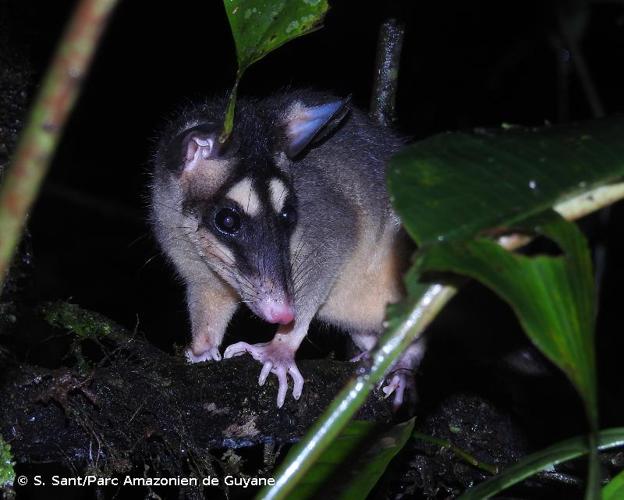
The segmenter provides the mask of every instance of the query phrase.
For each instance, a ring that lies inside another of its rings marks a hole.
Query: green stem
[[[482,462],[481,462],[472,455],[458,447],[454,445],[449,441],[417,432],[413,432],[412,435],[415,438],[441,447],[450,449],[454,454],[469,464],[479,468],[493,475],[497,474],[499,471],[499,467]]]
[[[38,193],[70,112],[76,100],[103,29],[117,0],[82,0],[75,11],[56,53],[30,114],[27,126],[22,135],[11,165],[5,173],[0,192],[0,289],[4,282],[30,209]]]

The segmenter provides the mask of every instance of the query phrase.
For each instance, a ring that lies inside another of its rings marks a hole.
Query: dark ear
[[[184,131],[174,138],[170,144],[167,153],[167,163],[170,168],[180,174],[184,172],[188,172],[197,170],[205,166],[207,161],[220,157],[220,146],[218,141],[219,131],[219,127],[213,123],[204,123],[195,126]]]
[[[286,114],[285,124],[286,126],[286,143],[285,152],[289,158],[293,158],[305,149],[308,145],[314,141],[318,141],[333,131],[346,115],[349,110],[350,97],[347,98],[315,106],[309,106],[299,102],[294,103]]]

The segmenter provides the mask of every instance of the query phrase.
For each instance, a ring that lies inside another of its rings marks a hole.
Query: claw
[[[222,358],[220,353],[218,347],[212,347],[198,355],[196,355],[190,347],[185,350],[185,357],[189,363],[196,363],[206,361],[220,361]]]
[[[263,367],[258,380],[260,386],[263,386],[273,366],[273,364],[271,361],[267,361],[263,366]]]
[[[304,383],[303,377],[298,369],[295,364],[289,368],[288,372],[293,380],[293,399],[298,400],[301,396]]]
[[[402,406],[405,400],[406,391],[410,391],[410,400],[416,401],[416,394],[413,377],[411,372],[395,372],[391,379],[389,381],[382,389],[386,398],[387,398],[394,394],[393,403],[393,408],[395,412]]]
[[[239,342],[228,347],[224,353],[224,358],[229,358],[248,353],[255,359],[263,364],[258,380],[259,385],[264,385],[268,377],[269,373],[275,373],[278,381],[277,407],[281,408],[285,401],[288,390],[288,375],[293,379],[293,399],[299,399],[303,391],[304,380],[294,361],[294,349],[287,344],[279,342],[273,342],[251,345],[244,342]]]
[[[356,363],[368,358],[370,356],[370,352],[368,351],[364,351],[359,354],[353,357],[349,360],[349,362]]]
[[[227,347],[224,353],[223,358],[227,359],[245,354],[252,346],[245,342],[238,342]]]
[[[275,371],[275,373],[278,379],[278,389],[277,404],[278,408],[282,407],[284,403],[288,388],[288,384],[286,372],[285,368],[283,366],[279,366]]]

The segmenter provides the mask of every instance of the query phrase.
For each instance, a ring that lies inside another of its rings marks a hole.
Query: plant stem
[[[64,126],[76,100],[103,29],[117,0],[82,0],[75,11],[56,53],[52,64],[46,75],[39,93],[30,114],[26,128],[22,134],[12,163],[5,173],[0,191],[0,290],[4,282],[30,209],[38,193],[60,138]]]
[[[370,109],[370,117],[378,123],[385,126],[390,126],[395,119],[395,107],[400,60],[405,30],[404,24],[397,14],[391,13],[388,19],[383,22],[380,28],[376,56],[374,81]],[[391,1],[391,6],[396,12],[395,2]]]
[[[384,376],[386,371],[408,345],[421,336],[425,329],[455,294],[457,290],[451,286],[434,283],[428,287],[402,324],[388,338],[383,337],[371,353],[372,364],[369,370],[362,366],[357,374],[336,397],[327,409],[298,444],[298,453],[290,454],[275,474],[276,482],[272,487],[261,491],[258,498],[265,499],[285,499],[322,453],[334,440],[364,402],[367,396]],[[604,207],[620,199],[624,199],[624,182],[593,189],[555,206],[555,210],[567,219],[575,219]],[[508,236],[498,241],[509,251],[528,243],[527,238]]]
[[[412,435],[415,439],[418,439],[441,447],[450,449],[454,454],[469,464],[493,475],[497,474],[499,470],[498,466],[491,465],[480,461],[472,455],[451,443],[450,441],[438,438],[417,432],[413,432]]]

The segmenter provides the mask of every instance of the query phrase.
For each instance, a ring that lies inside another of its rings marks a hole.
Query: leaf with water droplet
[[[233,125],[234,113],[238,84],[244,72],[249,66],[277,48],[291,40],[306,34],[320,27],[328,6],[327,0],[308,0],[298,1],[276,0],[224,0],[225,8],[235,42],[238,64],[237,76],[227,106],[223,130],[219,138],[220,143],[225,142],[230,135]]]
[[[327,0],[310,0],[298,1],[276,0],[233,0],[224,2],[226,11],[234,37],[240,73],[244,72],[246,68],[283,44],[295,38],[306,34],[320,26],[328,7]]]
[[[440,134],[408,146],[391,159],[388,177],[389,189],[395,200],[394,205],[410,235],[419,245],[435,244],[439,235],[444,235],[446,241],[469,238],[494,228],[500,229],[550,208],[557,203],[604,183],[617,180],[624,175],[624,118],[614,117],[577,124],[527,129],[517,126],[498,131],[490,129],[476,133],[457,132]]]

